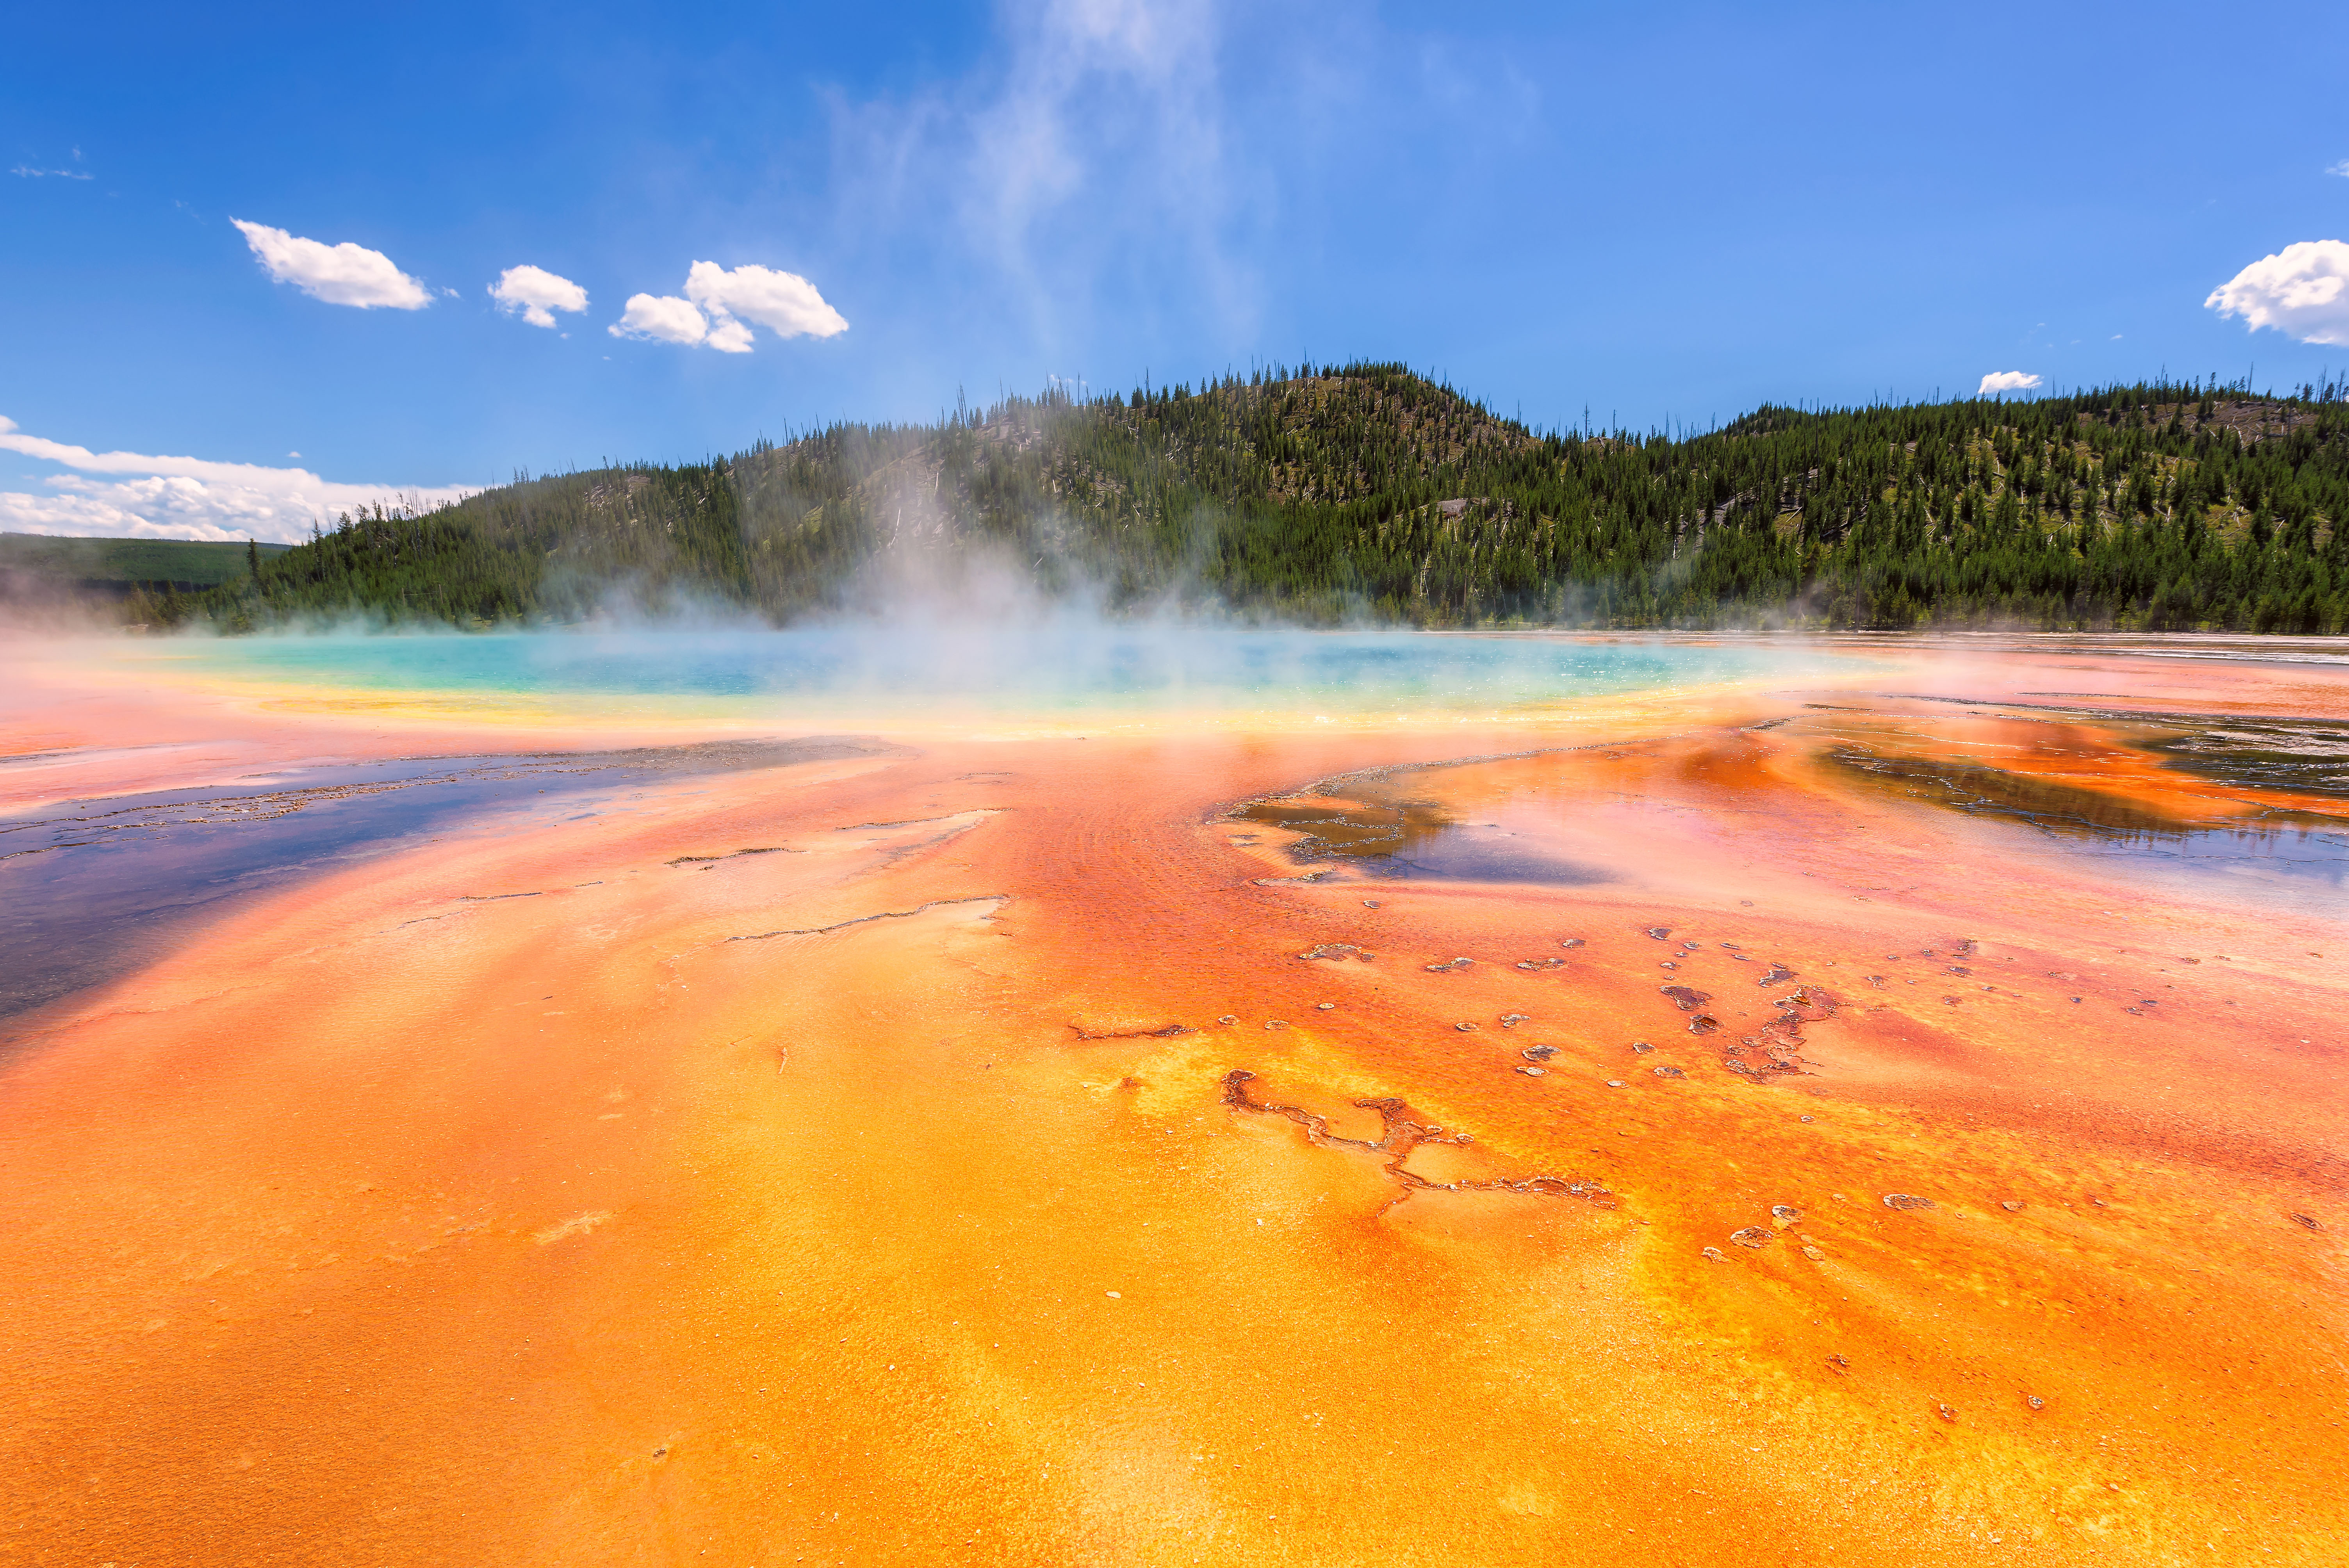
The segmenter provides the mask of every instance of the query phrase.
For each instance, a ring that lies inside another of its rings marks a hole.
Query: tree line
[[[2349,401],[2338,382],[2255,397],[2244,386],[2160,381],[2022,401],[1984,399],[1818,410],[1764,407],[1702,434],[1535,431],[1398,364],[1287,367],[1081,400],[1061,390],[947,411],[930,425],[843,424],[699,465],[631,465],[519,481],[419,515],[381,507],[345,517],[232,584],[142,603],[141,618],[241,629],[338,614],[473,626],[566,624],[612,605],[715,604],[776,622],[854,608],[885,592],[890,563],[995,561],[1050,593],[1086,589],[1115,609],[1168,605],[1316,624],[1363,619],[1424,625],[1753,626],[2199,629],[2336,634],[2349,628]]]

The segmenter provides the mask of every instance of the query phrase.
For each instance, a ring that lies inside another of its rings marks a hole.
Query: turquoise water
[[[150,645],[139,655],[209,678],[364,691],[610,698],[627,707],[657,698],[708,699],[731,706],[938,707],[998,711],[1143,707],[1390,714],[1399,710],[1493,711],[1545,706],[1581,696],[1771,676],[1828,667],[1836,656],[1812,645],[1649,639],[1567,639],[1410,634],[1123,628],[1085,623],[978,630],[897,625],[811,630],[285,636]]]

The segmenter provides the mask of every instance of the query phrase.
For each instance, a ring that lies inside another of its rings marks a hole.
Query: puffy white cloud
[[[684,299],[639,294],[630,296],[625,304],[623,318],[606,328],[612,336],[650,339],[687,345],[701,344],[709,337],[709,324],[697,306]]]
[[[0,531],[55,534],[293,542],[306,536],[312,521],[329,526],[336,514],[381,502],[422,510],[457,500],[471,491],[461,487],[409,487],[329,482],[305,469],[117,451],[105,453],[21,433],[12,420],[0,417],[0,449],[74,470],[47,480],[47,493],[0,492]]]
[[[2296,242],[2248,266],[2205,299],[2205,307],[2217,310],[2222,317],[2242,316],[2251,331],[2271,326],[2305,343],[2349,346],[2349,241],[2325,240]]]
[[[783,338],[802,335],[829,337],[847,330],[849,325],[805,277],[750,263],[730,271],[711,262],[694,262],[689,269],[685,295],[720,319],[730,316],[768,327]],[[747,351],[749,334],[741,336]]]
[[[538,267],[526,264],[505,269],[487,292],[508,315],[519,314],[528,324],[551,329],[557,325],[553,312],[582,313],[589,304],[586,291],[575,283]]]
[[[2040,375],[2018,371],[2002,371],[1983,375],[1977,391],[1977,397],[2037,388],[2044,383]]]
[[[2345,178],[2349,178],[2349,160],[2345,160],[2331,167],[2326,172],[2333,175]]]
[[[784,338],[802,335],[827,337],[847,330],[849,324],[822,296],[812,283],[799,275],[749,264],[730,271],[711,262],[694,262],[689,268],[685,298],[638,294],[628,298],[622,319],[609,327],[610,335],[707,346],[726,353],[748,354],[754,346],[750,322],[767,327]]]
[[[326,303],[365,308],[421,309],[431,302],[431,293],[421,282],[404,273],[383,253],[347,242],[334,245],[292,235],[284,230],[240,220],[231,220],[274,281],[288,282]]]

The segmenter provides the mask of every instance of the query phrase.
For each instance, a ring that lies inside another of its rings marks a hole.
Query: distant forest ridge
[[[1088,592],[1113,612],[1166,608],[1311,624],[1362,620],[1428,626],[2128,628],[2341,634],[2349,621],[2349,387],[2336,382],[2278,396],[2211,382],[2139,384],[2025,401],[1979,399],[1811,411],[1766,407],[1702,435],[1537,432],[1398,364],[1281,369],[1081,400],[1061,390],[951,411],[929,425],[843,424],[704,464],[623,466],[519,481],[419,515],[379,509],[350,517],[218,588],[140,593],[130,613],[150,624],[202,621],[230,631],[339,615],[480,627],[574,623],[616,603],[717,605],[778,623],[877,605],[908,582],[947,585],[984,567],[1051,594]]]
[[[250,577],[253,554],[279,554],[288,546],[139,539],[68,537],[0,532],[0,575],[22,580],[26,592],[44,584],[101,597],[125,597],[142,588],[150,592],[171,587],[192,592]]]

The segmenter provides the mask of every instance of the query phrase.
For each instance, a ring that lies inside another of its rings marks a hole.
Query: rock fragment
[[[1881,1201],[1886,1208],[1899,1211],[1913,1211],[1929,1210],[1935,1206],[1930,1199],[1911,1194],[1896,1192],[1884,1195]]]

